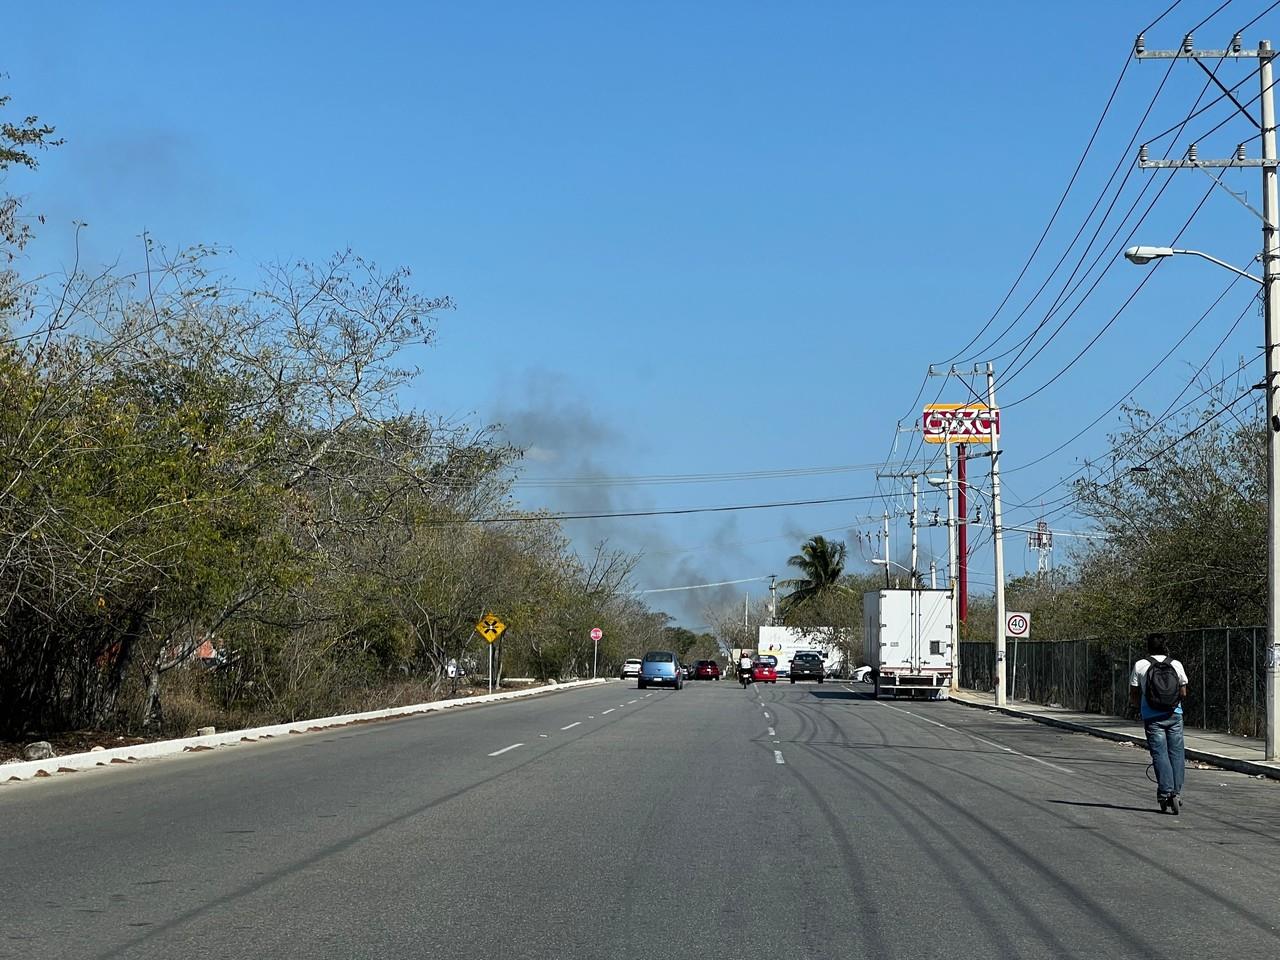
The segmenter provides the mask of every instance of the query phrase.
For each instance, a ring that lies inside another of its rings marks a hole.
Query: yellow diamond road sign
[[[506,629],[506,625],[494,613],[486,613],[475,626],[476,631],[480,633],[488,643],[494,643]]]

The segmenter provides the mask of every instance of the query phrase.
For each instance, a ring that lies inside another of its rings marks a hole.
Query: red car
[[[753,682],[764,682],[777,683],[777,678],[776,671],[774,666],[766,662],[761,661],[757,661],[753,664],[752,671],[752,678]]]
[[[718,681],[721,677],[721,670],[717,662],[713,660],[700,660],[695,664],[694,671],[694,679],[701,680],[713,680]]]

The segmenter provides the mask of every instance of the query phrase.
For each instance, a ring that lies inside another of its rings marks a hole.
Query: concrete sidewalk
[[[1107,715],[1086,713],[1021,701],[1009,700],[1006,707],[996,707],[994,693],[964,689],[951,694],[951,700],[965,705],[999,712],[1120,742],[1132,742],[1139,746],[1145,746],[1145,733],[1141,723]],[[1280,762],[1263,761],[1264,750],[1262,740],[1186,726],[1184,730],[1187,758],[1243,773],[1280,779]]]

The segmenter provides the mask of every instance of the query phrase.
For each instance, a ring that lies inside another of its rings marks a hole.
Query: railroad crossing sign
[[[1006,635],[1021,639],[1029,638],[1031,618],[1029,613],[1021,612],[1012,612],[1007,614],[1006,621]]]
[[[603,632],[601,628],[595,627],[590,630],[590,638],[597,643],[603,638]]]
[[[506,624],[493,613],[487,613],[476,623],[475,628],[489,644],[494,643],[506,629]]]

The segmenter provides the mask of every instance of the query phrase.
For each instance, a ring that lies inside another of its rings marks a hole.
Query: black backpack
[[[1147,657],[1149,665],[1145,678],[1145,697],[1147,704],[1152,710],[1172,712],[1178,705],[1181,699],[1181,678],[1168,657],[1162,661]]]

